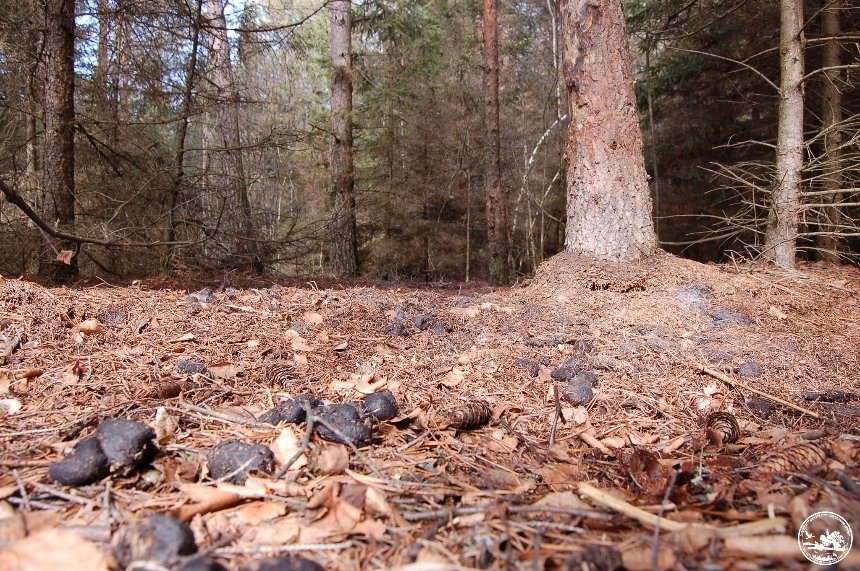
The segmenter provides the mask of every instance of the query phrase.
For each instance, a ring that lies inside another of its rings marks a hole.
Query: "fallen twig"
[[[638,521],[649,528],[659,526],[667,531],[674,532],[690,527],[715,534],[719,538],[750,536],[787,528],[787,522],[785,518],[778,517],[725,527],[718,527],[707,524],[693,524],[675,521],[655,515],[632,505],[625,501],[586,483],[579,483],[579,493],[600,504],[611,508]]]
[[[821,419],[820,415],[808,409],[801,407],[790,402],[775,396],[753,388],[739,381],[735,380],[720,372],[698,363],[697,366],[701,372],[711,376],[729,385],[734,388],[740,388],[777,403],[802,413],[809,415],[816,419]]]

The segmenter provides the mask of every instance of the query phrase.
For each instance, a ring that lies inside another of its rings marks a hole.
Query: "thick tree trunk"
[[[841,126],[842,118],[842,93],[838,85],[841,79],[842,72],[836,68],[841,65],[840,45],[837,38],[841,32],[840,15],[843,0],[824,0],[822,11],[822,35],[833,39],[825,43],[821,65],[823,69],[822,104],[822,129],[824,136],[823,190],[833,194],[824,195],[825,201],[833,202],[833,206],[824,209],[821,230],[833,234],[818,236],[818,244],[823,258],[838,263],[841,241],[837,235],[842,219],[842,211],[838,205],[841,201],[842,175],[843,162],[842,157],[843,131]]]
[[[567,214],[566,249],[606,261],[633,260],[654,253],[657,245],[652,219],[652,208],[644,162],[642,137],[636,106],[627,33],[620,0],[565,0],[561,3],[564,64],[563,69],[570,105],[570,120],[566,145],[567,162]]]
[[[74,0],[47,0],[45,7],[45,68],[46,72],[44,113],[45,117],[43,177],[43,188],[46,199],[45,203],[50,205],[50,219],[56,221],[57,229],[74,235],[75,223],[74,136],[74,41],[75,37]],[[61,282],[69,281],[78,275],[77,254],[79,249],[75,243],[55,242],[53,246],[57,258],[49,264],[49,271],[53,280]]]
[[[798,216],[803,159],[803,116],[804,110],[803,89],[804,62],[802,29],[803,23],[803,0],[781,0],[780,59],[781,78],[778,134],[776,156],[776,178],[774,182],[772,202],[768,218],[765,239],[765,255],[779,266],[793,268],[795,263]]]
[[[489,254],[489,280],[491,285],[505,285],[509,283],[509,271],[507,229],[508,223],[506,194],[502,188],[500,154],[500,115],[498,70],[497,13],[496,0],[483,0],[484,98],[485,141],[484,154],[486,208]]]
[[[241,256],[250,258],[253,268],[259,272],[264,268],[258,255],[252,218],[250,202],[244,168],[239,123],[239,105],[240,99],[233,72],[223,0],[206,0],[206,5],[212,39],[210,48],[213,68],[212,80],[217,90],[216,112],[217,130],[219,134],[221,173],[225,178],[226,203],[231,208],[238,208],[238,221],[233,221],[235,233],[240,243],[237,249]]]
[[[333,68],[331,105],[333,142],[331,163],[332,185],[331,189],[332,203],[331,225],[332,229],[332,238],[330,256],[330,266],[333,273],[341,277],[355,276],[358,272],[356,222],[352,146],[352,61],[351,32],[352,24],[350,0],[333,0],[330,5],[332,14],[331,59]]]

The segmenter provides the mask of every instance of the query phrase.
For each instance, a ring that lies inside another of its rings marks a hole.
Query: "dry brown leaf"
[[[354,389],[359,393],[367,395],[383,390],[387,384],[387,377],[373,375],[370,379],[366,379],[364,374],[359,380],[355,382]]]
[[[56,260],[62,263],[67,265],[71,265],[73,260],[75,256],[75,252],[72,250],[63,249],[56,255]]]
[[[168,341],[172,343],[185,342],[194,341],[195,337],[192,333],[187,333]]]
[[[292,329],[288,329],[285,333],[285,337],[290,341],[293,351],[300,352],[310,352],[315,349],[309,345],[304,337],[302,337],[299,333]]]
[[[94,335],[102,333],[103,329],[98,319],[92,318],[84,321],[80,323],[75,327],[74,326],[73,331],[77,331],[83,333],[87,335]]]
[[[0,399],[0,416],[10,416],[20,411],[23,405],[18,399],[14,398],[9,398],[5,399]]]
[[[366,489],[364,507],[368,514],[378,516],[391,516],[393,513],[393,509],[387,500],[384,492],[372,486],[368,486]]]
[[[788,315],[779,309],[772,305],[768,308],[768,313],[779,320],[783,320],[787,319]]]
[[[333,496],[327,504],[327,511],[325,517],[302,528],[299,533],[299,543],[321,543],[333,538],[341,537],[353,531],[361,518],[362,510],[337,496]]]
[[[453,388],[461,384],[466,377],[466,372],[461,369],[455,366],[443,379],[439,381],[439,384],[449,388]]]
[[[231,516],[237,524],[244,525],[257,525],[263,522],[271,521],[286,514],[287,508],[283,502],[269,501],[255,501],[240,506],[232,510]]]
[[[856,465],[860,456],[860,451],[855,443],[844,439],[842,440],[837,440],[831,443],[831,451],[834,458],[845,466],[852,467]]]
[[[324,319],[318,312],[309,311],[304,313],[303,318],[304,323],[308,325],[319,325],[323,323]]]
[[[247,529],[246,533],[243,534],[241,543],[248,544],[255,546],[278,546],[295,543],[299,536],[299,532],[305,523],[298,514],[294,514],[273,522],[265,522]]]
[[[60,376],[61,381],[66,385],[72,385],[78,383],[82,374],[82,369],[79,361],[75,361],[75,362],[65,367],[61,373]]]
[[[353,533],[365,536],[378,542],[380,542],[386,539],[387,530],[387,526],[380,521],[367,519],[369,520],[364,520],[357,524],[353,530]]]
[[[156,441],[162,445],[170,441],[179,429],[178,421],[168,413],[164,406],[157,408],[155,419],[153,425],[156,435]]]
[[[553,492],[546,495],[532,504],[533,506],[548,507],[559,509],[586,510],[592,510],[591,506],[582,500],[575,494],[569,491],[563,492]]]
[[[654,568],[653,563],[654,550],[650,547],[638,547],[621,553],[624,568],[633,571],[650,571]],[[674,569],[677,564],[677,559],[672,550],[664,545],[660,547],[657,559],[657,569]]]
[[[308,364],[308,359],[306,355],[298,353],[294,354],[294,362],[297,366],[306,367]]]
[[[331,445],[324,448],[317,456],[315,460],[314,472],[323,475],[336,475],[344,473],[349,468],[349,455],[347,450],[344,446],[336,445]]]
[[[280,465],[284,464],[301,450],[300,442],[293,429],[287,426],[281,429],[280,434],[270,446],[274,454],[276,460]],[[290,471],[298,470],[309,462],[305,454],[301,454],[292,464]]]
[[[85,540],[75,533],[53,529],[40,532],[19,541],[0,553],[0,571],[43,571],[59,569],[68,569],[76,571],[109,571],[107,558],[95,544]]]
[[[242,499],[240,495],[232,491],[227,491],[211,486],[193,483],[186,483],[179,486],[180,491],[187,495],[194,503],[181,506],[171,512],[174,516],[183,521],[190,521],[195,515],[212,513],[232,507],[240,503]]]
[[[331,348],[335,351],[342,351],[347,349],[349,345],[348,341],[341,341],[343,342],[339,343]]]
[[[234,363],[217,363],[207,367],[208,370],[214,378],[219,379],[226,380],[235,378],[238,374],[242,372],[242,368]]]
[[[318,343],[326,344],[329,343],[330,339],[328,333],[324,330],[318,333],[315,338]]]

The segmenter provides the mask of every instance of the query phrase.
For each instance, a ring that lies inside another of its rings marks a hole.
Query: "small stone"
[[[124,419],[106,419],[96,427],[96,436],[106,457],[114,466],[135,466],[151,460],[157,450],[152,441],[155,437],[155,431],[145,423]]]
[[[533,360],[525,358],[518,358],[513,362],[516,366],[527,371],[531,376],[538,376],[540,369],[540,364]]]
[[[370,394],[365,397],[363,405],[363,411],[368,414],[372,414],[377,420],[384,421],[396,417],[399,412],[397,402],[394,396],[391,392],[386,390]]]
[[[123,569],[135,562],[151,562],[166,567],[171,567],[178,562],[180,556],[196,553],[197,548],[191,527],[177,519],[167,515],[155,514],[138,524],[120,529],[114,536],[112,542],[112,551],[117,561]]]
[[[260,444],[243,442],[234,440],[227,440],[219,443],[210,453],[208,457],[209,473],[213,480],[225,480],[232,483],[243,484],[247,479],[250,472],[255,471],[271,474],[274,469],[274,454],[267,446]]]
[[[288,556],[286,557],[277,557],[265,559],[251,563],[249,566],[241,568],[241,571],[325,571],[321,565],[309,559],[296,556]]]
[[[192,374],[205,373],[207,369],[204,363],[198,361],[190,360],[183,360],[178,361],[176,365],[177,370],[181,373],[186,374]]]
[[[48,472],[50,478],[60,484],[72,486],[83,486],[97,481],[109,474],[109,461],[102,450],[97,438],[91,437],[77,443],[74,450],[62,460],[51,465]]]
[[[738,374],[743,377],[753,378],[761,376],[763,374],[763,370],[759,364],[755,362],[748,362],[741,364],[738,370]]]
[[[564,398],[568,401],[575,405],[586,405],[591,401],[594,395],[591,384],[587,379],[581,380],[573,379],[564,390]]]
[[[283,422],[289,423],[300,424],[306,420],[305,402],[310,404],[312,412],[322,409],[323,403],[311,394],[306,393],[298,396],[294,399],[289,399],[279,404],[272,409],[261,415],[257,420],[260,422],[277,425]]]
[[[551,378],[557,380],[569,380],[573,378],[575,374],[575,370],[571,368],[563,367],[558,367],[553,369],[551,373]]]
[[[413,323],[419,330],[424,331],[431,327],[433,324],[433,320],[432,316],[428,315],[421,315],[414,318]]]

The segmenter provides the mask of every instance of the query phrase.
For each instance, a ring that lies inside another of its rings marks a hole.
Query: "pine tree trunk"
[[[824,195],[824,202],[832,202],[833,206],[824,209],[823,220],[820,230],[833,233],[829,235],[818,236],[818,244],[823,258],[838,263],[841,241],[837,235],[842,219],[842,212],[838,204],[842,199],[842,173],[843,163],[842,156],[843,130],[841,126],[842,118],[842,93],[838,84],[843,73],[835,68],[841,65],[840,45],[836,38],[827,42],[824,47],[821,66],[825,69],[823,73],[822,100],[822,130],[824,134],[824,151],[825,155],[822,174],[823,190],[833,194]],[[824,37],[835,38],[841,33],[840,14],[842,7],[842,0],[825,0],[821,15],[822,21],[822,33]]]
[[[73,234],[75,229],[74,130],[74,45],[75,35],[74,0],[47,0],[45,10],[45,68],[46,74],[44,112],[45,116],[43,178],[43,190],[51,211],[47,212],[60,231]],[[52,279],[59,282],[67,282],[78,276],[77,253],[77,244],[58,240],[53,245],[55,258],[47,267]]]
[[[567,164],[567,212],[566,249],[604,261],[634,260],[654,252],[657,245],[652,219],[652,206],[644,163],[642,136],[636,106],[627,33],[620,0],[564,0],[561,5],[565,85],[569,93],[570,119],[566,144]]]
[[[500,118],[498,73],[497,14],[496,0],[483,0],[484,89],[485,146],[484,151],[486,210],[489,253],[489,281],[491,285],[505,285],[509,283],[509,271],[507,229],[508,223],[506,195],[502,187],[500,153]]]
[[[350,0],[333,0],[330,5],[332,14],[331,59],[333,68],[331,105],[333,142],[331,165],[332,185],[331,189],[332,203],[331,223],[332,237],[330,256],[330,266],[333,273],[341,277],[349,277],[358,274],[356,224],[352,145],[352,61],[351,32],[352,24]]]
[[[803,90],[804,63],[802,30],[803,22],[803,6],[801,0],[781,0],[780,59],[781,78],[778,133],[776,157],[776,177],[765,237],[765,255],[779,266],[793,268],[795,263],[798,217],[800,202],[801,173],[803,165],[803,115],[804,111]]]

